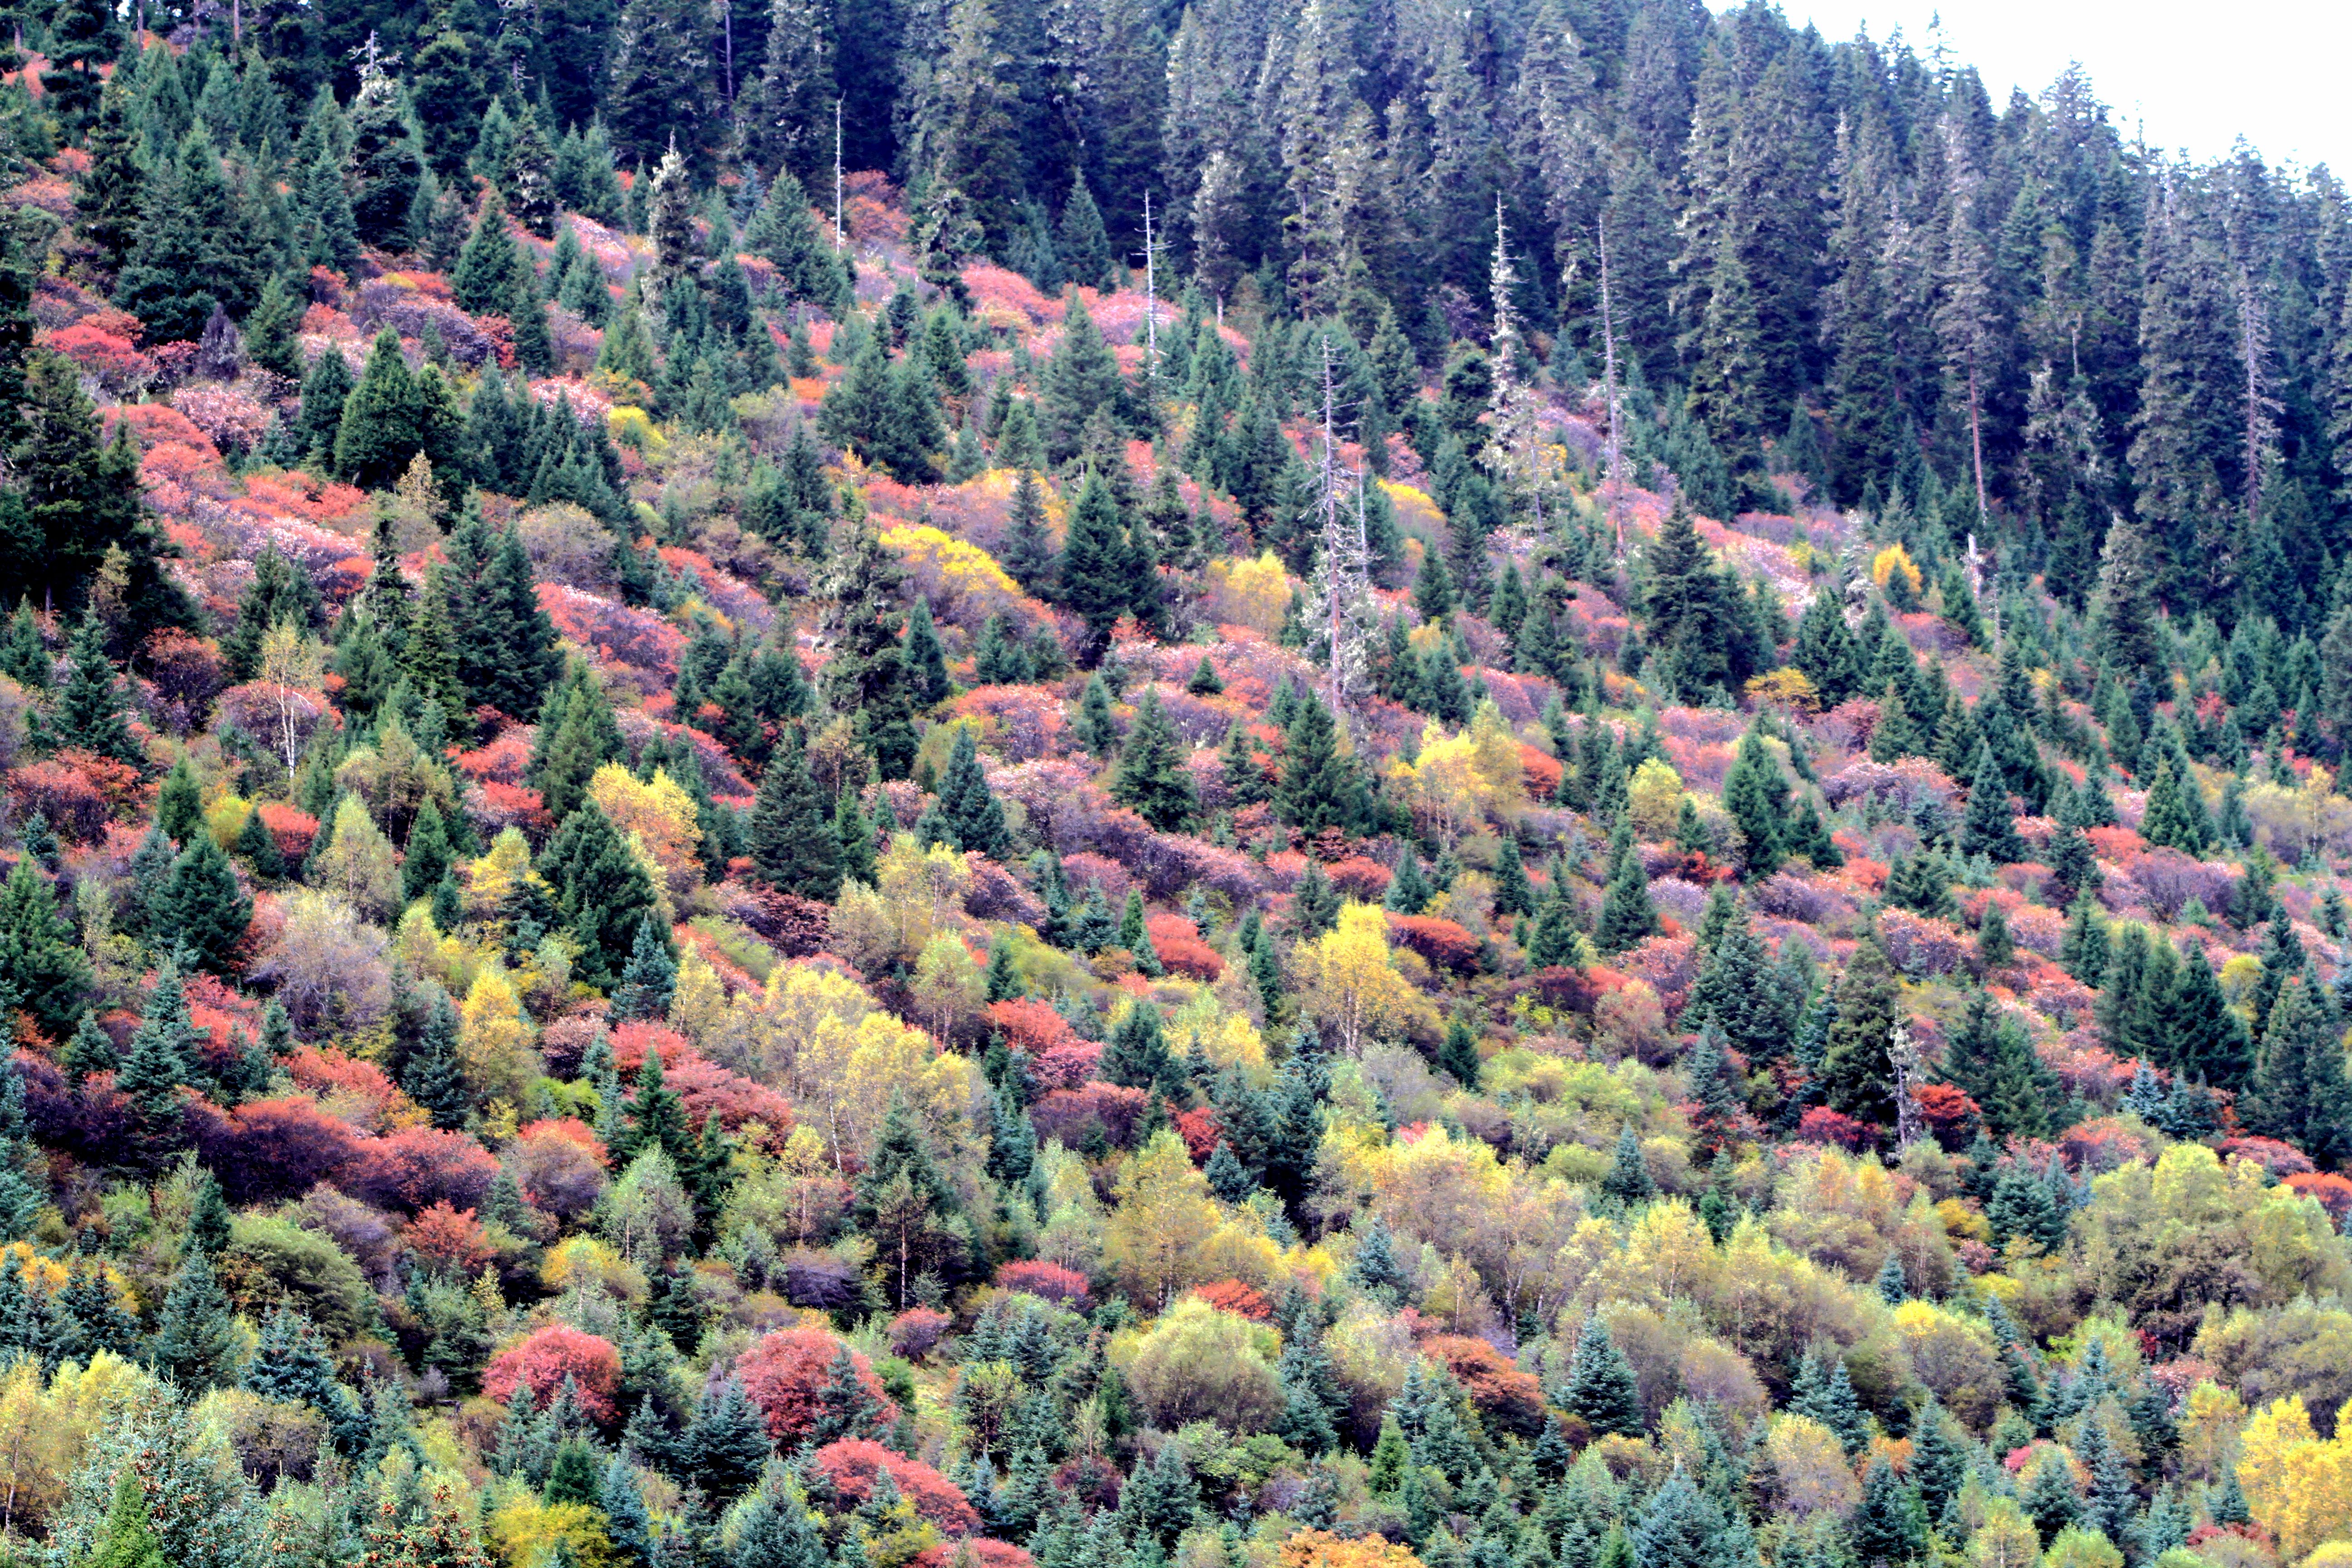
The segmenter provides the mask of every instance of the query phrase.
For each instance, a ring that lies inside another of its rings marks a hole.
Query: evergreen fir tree
[[[1139,1002],[1129,1009],[1112,1031],[1102,1055],[1101,1071],[1106,1080],[1124,1087],[1148,1089],[1157,1092],[1177,1092],[1181,1088],[1180,1066],[1168,1049],[1160,1014],[1156,1006]]]
[[[2008,787],[1989,744],[1979,743],[1968,807],[1960,832],[1959,849],[1964,856],[1984,855],[1997,865],[2013,863],[2023,858],[2026,852],[2010,811]]]
[[[1516,837],[1505,836],[1498,853],[1495,882],[1494,910],[1498,915],[1527,915],[1535,911],[1535,896]]]
[[[1763,744],[1759,734],[1752,729],[1743,739],[1731,768],[1727,773],[1722,793],[1723,804],[1740,831],[1746,873],[1751,880],[1769,877],[1779,866],[1788,847],[1788,793],[1778,762]]]
[[[1569,1384],[1559,1395],[1560,1410],[1581,1418],[1597,1436],[1612,1432],[1620,1436],[1642,1436],[1647,1427],[1642,1414],[1642,1389],[1633,1374],[1633,1366],[1611,1337],[1599,1311],[1591,1311],[1576,1336],[1576,1357],[1569,1367]]]
[[[184,984],[175,963],[166,960],[148,997],[139,1028],[133,1035],[116,1080],[116,1088],[129,1100],[139,1121],[139,1135],[152,1146],[164,1145],[178,1131],[182,1112],[180,1089],[191,1082],[195,1034],[188,1016]]]
[[[558,910],[580,948],[576,974],[589,984],[608,989],[619,984],[644,915],[655,907],[654,892],[647,876],[601,809],[592,802],[583,804],[567,817],[539,857],[536,868],[556,892]]]
[[[49,886],[37,870],[34,855],[22,856],[0,889],[0,990],[54,1039],[71,1035],[85,1014],[85,993],[91,977],[89,965]]]
[[[1610,874],[1593,935],[1594,944],[1603,954],[1620,953],[1659,930],[1656,912],[1649,893],[1648,879],[1633,840],[1630,822],[1621,820],[1612,837]]]
[[[928,596],[918,595],[908,614],[905,658],[918,706],[928,708],[944,700],[951,689]]]
[[[676,985],[677,967],[670,950],[668,936],[656,913],[649,910],[641,918],[627,963],[612,1000],[612,1016],[617,1020],[657,1020],[666,1016]]]
[[[1335,928],[1342,900],[1318,861],[1309,858],[1302,873],[1300,882],[1294,894],[1291,913],[1293,931],[1297,941],[1310,941]]]
[[[245,893],[225,852],[208,831],[197,831],[174,862],[164,882],[151,900],[149,917],[156,931],[169,933],[199,965],[216,973],[227,973],[235,964],[236,948],[251,922],[254,900]]]
[[[973,728],[966,724],[958,728],[948,767],[938,790],[936,806],[925,816],[926,828],[919,828],[919,835],[961,851],[977,852],[1001,861],[1009,856],[1011,842],[1003,807],[988,785],[979,763]]]
[[[1180,832],[1189,824],[1198,805],[1191,776],[1184,764],[1188,752],[1160,701],[1156,687],[1148,687],[1137,702],[1134,720],[1110,784],[1111,797],[1137,811],[1158,832]]]
[[[1836,988],[1833,1016],[1821,1072],[1825,1097],[1832,1109],[1879,1125],[1891,1125],[1895,1119],[1894,1089],[1889,1052],[1892,1030],[1898,1019],[1899,993],[1891,964],[1875,938],[1866,938],[1856,950]]]
[[[68,673],[47,720],[48,735],[58,749],[78,748],[142,768],[146,758],[131,736],[125,717],[126,705],[116,683],[117,672],[106,658],[102,628],[95,619],[85,617],[75,632],[68,650]]]
[[[1090,638],[1097,647],[1107,641],[1114,626],[1131,607],[1137,586],[1129,573],[1125,537],[1116,497],[1100,473],[1089,468],[1070,510],[1066,540],[1057,570],[1056,598],[1084,619]]]
[[[738,1378],[730,1375],[706,1385],[680,1445],[679,1460],[717,1499],[739,1496],[759,1479],[772,1450],[764,1417]],[[747,1533],[754,1519],[748,1515],[745,1521]],[[814,1524],[802,1524],[814,1535]],[[762,1519],[763,1531],[772,1522]]]
[[[211,1258],[201,1247],[188,1249],[167,1295],[149,1357],[157,1370],[190,1390],[217,1386],[231,1381],[237,1349],[228,1299],[217,1282]]]
[[[1434,895],[1434,890],[1423,872],[1418,857],[1408,848],[1401,854],[1397,868],[1383,900],[1384,907],[1398,913],[1418,915],[1423,913]]]
[[[417,1043],[405,1054],[398,1079],[403,1091],[426,1110],[436,1127],[451,1131],[463,1126],[472,1100],[463,1079],[459,1053],[460,1021],[455,1005],[446,992],[436,987]]]
[[[2249,1125],[2259,1133],[2291,1142],[2318,1160],[2333,1161],[2352,1148],[2352,1080],[2347,1080],[2341,1017],[2313,968],[2306,966],[2303,973],[2286,980],[2271,1009],[2245,1098],[2244,1113]]]
[[[1656,1186],[1634,1130],[1629,1121],[1621,1130],[1612,1156],[1612,1163],[1600,1186],[1603,1195],[1629,1205],[1647,1202],[1656,1196]]]
[[[169,1568],[169,1563],[155,1539],[142,1478],[135,1468],[127,1465],[121,1468],[113,1487],[113,1498],[101,1537],[89,1555],[82,1561],[90,1568]]]
[[[1276,819],[1311,834],[1329,827],[1350,828],[1361,822],[1367,802],[1352,758],[1340,752],[1339,730],[1329,710],[1310,695],[1303,699],[1297,715],[1287,727],[1281,772],[1272,804]]]
[[[1482,1075],[1483,1062],[1478,1051],[1476,1037],[1465,1016],[1457,1011],[1451,1018],[1438,1054],[1437,1065],[1449,1073],[1466,1089],[1476,1092]]]
[[[2193,776],[2185,780],[2176,773],[2173,760],[2168,756],[2158,762],[2141,824],[2141,836],[2151,844],[2178,848],[2193,856],[2204,853],[2206,837],[2200,819],[2202,816],[2201,804],[2192,811],[2186,794],[2198,788]]]
[[[832,576],[829,590],[836,605],[830,627],[835,650],[824,668],[823,683],[826,700],[835,711],[851,718],[859,739],[886,780],[904,777],[912,770],[917,746],[913,720],[915,697],[899,636],[902,623],[897,605],[904,573],[882,544],[877,531],[861,519]]]
[[[1864,1568],[1880,1568],[1917,1561],[1927,1553],[1927,1541],[1916,1494],[1898,1479],[1884,1456],[1874,1460],[1864,1476],[1861,1503],[1848,1523],[1848,1536],[1854,1561]]]
[[[1220,1139],[1203,1171],[1211,1191],[1220,1201],[1229,1204],[1242,1204],[1257,1187],[1257,1183],[1241,1163],[1226,1141]]]
[[[844,871],[843,840],[837,832],[829,832],[823,795],[810,773],[799,728],[786,725],[781,745],[763,775],[749,822],[749,849],[759,877],[780,889],[802,897],[829,901],[838,896]],[[839,811],[856,813],[853,794],[844,791]],[[871,862],[871,833],[863,836]]]

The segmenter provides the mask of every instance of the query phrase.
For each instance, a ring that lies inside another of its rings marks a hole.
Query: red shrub
[[[113,813],[113,804],[86,771],[54,758],[25,763],[10,771],[8,787],[15,813],[20,820],[36,813],[43,815],[57,832],[70,842],[89,843],[102,835]]]
[[[575,1144],[587,1151],[601,1164],[608,1162],[608,1152],[589,1124],[579,1118],[568,1116],[544,1119],[523,1124],[517,1134],[520,1141],[550,1135]]]
[[[1483,1340],[1454,1335],[1433,1335],[1420,1342],[1422,1354],[1444,1362],[1484,1415],[1523,1435],[1533,1435],[1540,1431],[1543,1404],[1539,1382],[1533,1374],[1523,1371]]]
[[[1190,1293],[1218,1310],[1257,1322],[1271,1321],[1272,1307],[1260,1291],[1242,1281],[1229,1279],[1196,1288]]]
[[[847,1504],[862,1503],[870,1493],[877,1471],[887,1469],[900,1495],[911,1502],[917,1514],[952,1536],[968,1536],[982,1527],[978,1515],[960,1489],[931,1467],[903,1457],[870,1440],[853,1438],[828,1444],[814,1455],[814,1467],[836,1496]]]
[[[1423,955],[1433,966],[1463,974],[1475,972],[1478,965],[1479,941],[1456,921],[1433,917],[1405,915],[1391,911],[1387,917],[1391,931],[1400,943]]]
[[[144,647],[144,659],[159,698],[177,725],[192,726],[201,721],[206,705],[226,682],[225,669],[215,643],[174,628],[161,628],[148,637]]]
[[[443,1200],[425,1209],[403,1230],[404,1244],[434,1272],[473,1277],[497,1255],[473,1209],[457,1210]]]
[[[1554,798],[1562,773],[1562,767],[1559,761],[1538,749],[1523,742],[1518,748],[1526,793],[1534,801],[1549,801]]]
[[[723,1068],[690,1049],[672,1067],[665,1051],[666,1083],[679,1095],[691,1124],[698,1131],[708,1118],[716,1113],[722,1128],[731,1134],[740,1133],[748,1124],[758,1123],[767,1130],[768,1141],[779,1148],[794,1125],[792,1102],[779,1092]]]
[[[2335,1173],[2296,1173],[2284,1177],[2283,1184],[2301,1194],[2317,1201],[2339,1227],[2343,1226],[2347,1215],[2352,1215],[2352,1180]]]
[[[2146,849],[2146,842],[2137,832],[2128,827],[2090,827],[2084,830],[2098,859],[2112,862],[2127,869]]]
[[[766,1417],[771,1436],[788,1450],[809,1434],[817,1412],[817,1399],[841,1343],[833,1335],[817,1329],[794,1329],[768,1333],[738,1359],[734,1369],[751,1398]],[[851,1352],[858,1381],[871,1399],[883,1408],[885,1420],[895,1420],[898,1413],[864,1355]]]
[[[1600,965],[1579,967],[1555,965],[1535,973],[1528,981],[1541,1005],[1565,1014],[1590,1015],[1601,998],[1626,989],[1631,977],[1621,971]]]
[[[1874,1146],[1878,1137],[1877,1130],[1855,1119],[1825,1107],[1816,1106],[1807,1110],[1799,1124],[1798,1136],[1799,1141],[1842,1147],[1852,1152]]]
[[[1927,1083],[1914,1089],[1914,1100],[1928,1127],[1947,1148],[1957,1149],[1969,1142],[1981,1119],[1980,1108],[1968,1093],[1948,1084]]]
[[[266,803],[258,807],[263,824],[277,843],[281,854],[290,862],[298,862],[306,856],[320,828],[318,819],[290,805],[278,803]]]
[[[751,929],[787,957],[805,958],[821,952],[831,937],[831,906],[760,884],[730,879],[717,888],[725,912]],[[739,876],[751,868],[748,859],[735,868]]]
[[[1063,859],[1066,877],[1073,893],[1081,893],[1090,884],[1098,885],[1114,910],[1121,906],[1133,883],[1126,867],[1118,859],[1090,849],[1082,849],[1065,854]],[[1108,812],[1103,814],[1104,821],[1118,813]],[[1099,833],[1103,822],[1094,824]],[[1140,817],[1133,819],[1139,826]]]
[[[1177,914],[1150,916],[1146,923],[1155,952],[1164,966],[1172,973],[1211,983],[1223,975],[1224,959],[1198,936],[1198,929],[1192,921]]]
[[[106,390],[118,396],[144,388],[157,374],[158,367],[153,357],[138,350],[131,336],[108,331],[86,320],[38,335],[43,344],[68,359]]]
[[[289,1074],[299,1086],[322,1097],[341,1089],[367,1102],[382,1116],[412,1104],[381,1067],[363,1059],[352,1058],[339,1048],[305,1046],[297,1049],[287,1060]]]
[[[989,1026],[1001,1035],[1008,1047],[1037,1056],[1056,1046],[1076,1042],[1079,1039],[1067,1021],[1046,1002],[1022,998],[992,1003],[986,1010]]]
[[[1349,856],[1325,867],[1326,875],[1337,889],[1346,896],[1364,902],[1377,902],[1384,896],[1394,874],[1387,868],[1363,856]]]
[[[1204,1163],[1213,1153],[1223,1134],[1214,1107],[1202,1107],[1182,1112],[1174,1118],[1173,1125],[1195,1163]]]
[[[682,1034],[665,1026],[640,1020],[622,1024],[611,1031],[610,1041],[615,1066],[624,1077],[634,1079],[649,1047],[657,1050],[667,1074],[692,1047]]]
[[[483,1375],[484,1394],[502,1405],[510,1400],[517,1385],[526,1386],[542,1408],[555,1397],[567,1373],[573,1379],[583,1408],[599,1424],[611,1422],[616,1414],[613,1395],[619,1384],[621,1366],[620,1352],[608,1340],[558,1322],[542,1328],[492,1358]]]
[[[2155,1140],[2149,1135],[2128,1128],[2116,1117],[2099,1117],[2074,1125],[2060,1134],[2058,1143],[2071,1170],[2086,1173],[2105,1173],[2153,1154]]]
[[[305,1095],[254,1101],[207,1116],[196,1131],[198,1152],[202,1161],[217,1173],[228,1200],[237,1205],[294,1198],[321,1181],[336,1181],[351,1167],[365,1142],[345,1122],[331,1115]]]
[[[1069,1268],[1043,1260],[1029,1259],[1004,1263],[995,1271],[994,1283],[1005,1290],[1031,1294],[1048,1300],[1083,1307],[1089,1292],[1087,1278]]]
[[[1101,1043],[1075,1038],[1055,1047],[1030,1061],[1032,1081],[1041,1089],[1078,1089],[1097,1077],[1104,1047]]]
[[[498,1163],[477,1142],[463,1134],[414,1127],[362,1144],[352,1169],[339,1184],[352,1194],[379,1206],[415,1213],[438,1201],[476,1208],[499,1172]]]

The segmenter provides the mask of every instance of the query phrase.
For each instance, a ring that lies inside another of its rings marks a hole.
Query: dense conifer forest
[[[1689,0],[772,0],[436,1],[61,0],[11,8],[0,75],[0,1521],[7,1564],[93,1568],[2351,1568],[2352,826],[2352,209],[2326,170],[2173,159],[2117,129],[2083,71],[2001,103],[1937,41],[1829,41],[1759,3],[1713,15]]]

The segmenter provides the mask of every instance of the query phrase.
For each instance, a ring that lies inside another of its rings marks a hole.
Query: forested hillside
[[[1690,5],[895,0],[387,5],[63,3],[13,11],[0,100],[0,1553],[59,1568],[2352,1568],[2352,1078],[2347,1078],[2352,638],[2352,212],[2326,173],[2177,163],[2120,136],[2081,75],[1999,106],[1960,61]]]

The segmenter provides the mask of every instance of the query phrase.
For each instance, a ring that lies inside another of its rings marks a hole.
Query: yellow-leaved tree
[[[961,910],[972,877],[961,855],[940,844],[919,847],[911,835],[898,834],[878,861],[873,887],[854,881],[845,885],[831,922],[836,951],[864,972],[877,973],[896,963],[912,964],[933,936]]]
[[[1770,1460],[1775,1499],[1780,1508],[1801,1521],[1823,1513],[1840,1519],[1850,1513],[1861,1497],[1859,1484],[1836,1435],[1820,1422],[1802,1415],[1784,1414],[1771,1419],[1766,1440],[1766,1456]]]
[[[1046,1260],[1090,1276],[1098,1268],[1105,1245],[1106,1217],[1084,1160],[1055,1140],[1046,1142],[1037,1158],[1037,1168],[1044,1180],[1045,1223],[1037,1238],[1038,1255]]]
[[[1981,1520],[1969,1538],[1965,1552],[1971,1568],[2033,1568],[2040,1557],[2039,1531],[2014,1500],[1999,1496],[1986,1502]]]
[[[1210,563],[1206,574],[1210,584],[1209,613],[1216,621],[1247,626],[1272,636],[1279,633],[1289,600],[1290,582],[1277,556],[1269,549],[1255,559],[1243,558],[1223,559]]]
[[[658,879],[674,896],[688,893],[701,881],[700,833],[694,802],[664,769],[656,769],[650,781],[641,781],[619,763],[607,763],[595,770],[587,794],[612,822],[615,829],[658,868]]]
[[[1492,819],[1507,820],[1525,803],[1524,771],[1517,742],[1491,698],[1479,702],[1467,726],[1451,736],[1434,721],[1425,725],[1417,759],[1410,763],[1400,759],[1390,764],[1390,776],[1401,782],[1417,821],[1450,841]]]
[[[154,1388],[156,1381],[141,1366],[103,1350],[94,1352],[86,1364],[68,1362],[45,1381],[37,1359],[15,1360],[0,1376],[0,1469],[5,1469],[5,1484],[0,1487],[0,1530],[21,1536],[42,1531],[65,1500],[71,1478],[82,1463],[92,1437],[141,1394]]]
[[[331,843],[317,858],[314,882],[319,888],[335,892],[368,918],[381,921],[394,910],[400,889],[393,845],[369,815],[358,795],[346,795],[337,807],[330,824]]]
[[[530,1028],[512,980],[501,965],[492,963],[478,973],[462,1005],[459,1065],[468,1085],[480,1098],[519,1100],[537,1068],[530,1056]]]
[[[2184,1474],[2201,1482],[2213,1483],[2236,1465],[2239,1434],[2248,1412],[2241,1394],[2209,1379],[2201,1379],[2188,1392],[2179,1423],[2179,1461]]]
[[[471,917],[492,920],[502,919],[512,900],[527,881],[538,881],[544,889],[546,885],[532,868],[532,853],[529,843],[520,829],[511,826],[502,828],[485,854],[467,864],[467,911]]]
[[[2341,1428],[2331,1441],[2318,1438],[2302,1397],[2295,1395],[2272,1402],[2249,1419],[2242,1431],[2236,1473],[2253,1519],[2276,1538],[2283,1559],[2298,1560],[2326,1542],[2352,1538],[2352,1435]]]
[[[944,931],[932,935],[918,956],[910,994],[924,1023],[940,1041],[952,1039],[961,1026],[978,1016],[986,1002],[985,976],[981,965],[961,937]]]
[[[1629,787],[1629,801],[1637,836],[1643,840],[1661,840],[1673,834],[1685,795],[1683,781],[1675,770],[1662,758],[1646,758],[1632,776]]]
[[[785,1092],[794,1102],[796,1119],[824,1139],[827,1156],[839,1173],[867,1148],[897,1091],[920,1114],[936,1147],[953,1150],[971,1146],[968,1110],[974,1101],[978,1070],[965,1057],[942,1050],[929,1035],[877,1008],[872,997],[854,979],[818,964],[779,965],[758,1002],[739,995],[722,1038],[721,1060]]]
[[[1161,1311],[1181,1289],[1198,1281],[1202,1252],[1223,1221],[1222,1211],[1209,1194],[1207,1181],[1172,1130],[1162,1128],[1121,1167],[1113,1190],[1119,1203],[1108,1219],[1105,1238],[1106,1260],[1122,1286],[1136,1299]]]
[[[1292,1535],[1279,1548],[1280,1568],[1420,1568],[1420,1560],[1408,1546],[1389,1543],[1383,1536],[1373,1534],[1355,1539],[1344,1539],[1321,1531],[1307,1531]]]
[[[1342,907],[1335,929],[1297,950],[1294,959],[1302,984],[1302,1002],[1308,1013],[1334,1031],[1330,1043],[1348,1055],[1357,1055],[1369,1038],[1400,1033],[1419,1015],[1434,1016],[1427,1000],[1396,970],[1388,940],[1386,914],[1378,907],[1351,901]]]

